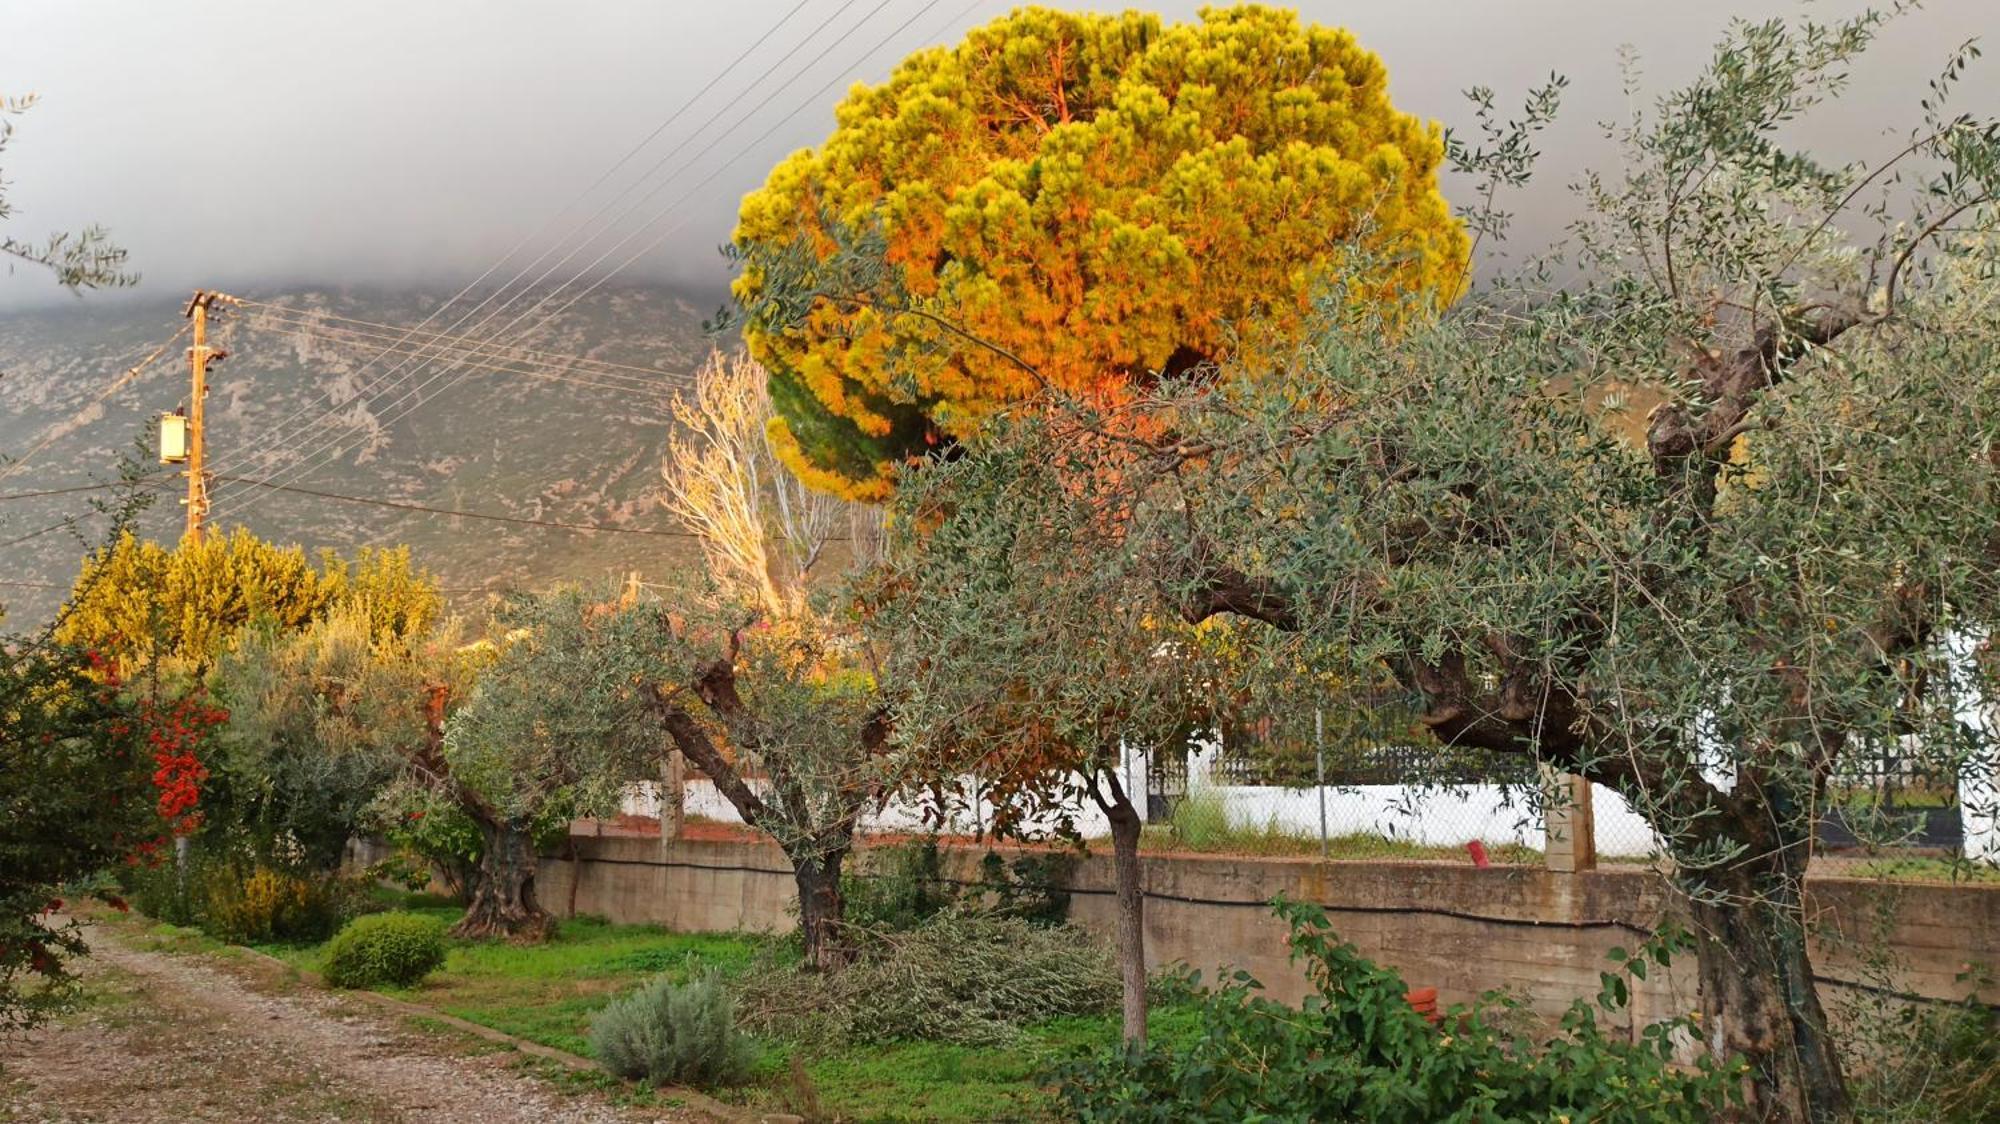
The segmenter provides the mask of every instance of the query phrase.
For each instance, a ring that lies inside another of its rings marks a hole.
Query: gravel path
[[[706,1120],[706,1115],[614,1105],[595,1093],[568,1093],[514,1068],[522,1055],[468,1042],[451,1033],[427,1034],[334,994],[299,987],[283,994],[252,988],[240,975],[190,955],[141,951],[96,928],[91,935],[95,954],[81,965],[91,1001],[65,1020],[0,1045],[0,1122],[158,1124],[185,1121],[301,1122],[346,1121],[487,1124],[624,1124],[631,1121]]]

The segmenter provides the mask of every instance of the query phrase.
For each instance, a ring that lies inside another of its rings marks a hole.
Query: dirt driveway
[[[91,1000],[62,1021],[0,1044],[0,1122],[156,1124],[185,1121],[276,1122],[362,1121],[461,1122],[468,1124],[611,1124],[615,1122],[711,1119],[688,1111],[616,1105],[598,1091],[571,1092],[524,1071],[524,1057],[447,1030],[429,1031],[348,998],[263,978],[249,966],[224,968],[204,957],[140,950],[97,927],[91,932],[95,954],[80,965]]]

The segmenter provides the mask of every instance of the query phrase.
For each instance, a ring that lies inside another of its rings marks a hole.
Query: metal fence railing
[[[1120,778],[1147,818],[1142,845],[1150,851],[1329,858],[1410,858],[1493,864],[1546,864],[1554,870],[1583,869],[1595,863],[1664,863],[1661,844],[1645,816],[1614,791],[1546,773],[1521,755],[1445,751],[1410,738],[1407,726],[1358,726],[1308,711],[1304,720],[1246,722],[1165,752],[1126,747],[1119,762]],[[1948,881],[2000,881],[2000,823],[1990,785],[1947,784],[1921,776],[1901,761],[1886,761],[1839,779],[1819,821],[1812,870],[1818,874]],[[863,819],[864,832],[928,832],[983,837],[994,821],[976,778],[965,778],[949,808],[920,796],[893,800]],[[684,791],[684,811],[695,820],[734,822],[735,813],[710,782],[694,777]],[[1059,821],[1088,840],[1108,838],[1108,822],[1086,799],[1040,823],[1052,832]],[[656,815],[657,801],[649,786],[638,786],[629,813]]]

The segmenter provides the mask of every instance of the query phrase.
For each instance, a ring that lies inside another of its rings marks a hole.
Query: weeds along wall
[[[1281,998],[1300,998],[1305,983],[1286,961],[1284,934],[1267,903],[1280,894],[1326,907],[1336,931],[1365,955],[1402,973],[1413,986],[1436,986],[1447,1004],[1504,985],[1553,1018],[1575,998],[1595,996],[1612,947],[1633,948],[1651,932],[1669,906],[1662,879],[1646,869],[1604,869],[1565,874],[1530,865],[1472,866],[1466,863],[1157,855],[1145,857],[1147,952],[1156,965],[1184,962],[1211,978],[1218,967],[1244,967]],[[1814,955],[1827,1000],[1901,994],[1949,1001],[1964,999],[1975,986],[1961,978],[1968,968],[2000,969],[2000,884],[1945,885],[1828,877],[1810,880],[1808,908],[1820,923]],[[545,856],[536,888],[545,907],[565,909],[575,882],[575,912],[690,931],[787,929],[797,923],[792,872],[778,848],[763,841],[678,841],[664,847],[656,835],[574,835],[577,862]],[[1114,918],[1110,857],[1091,854],[1075,863],[1069,881],[1071,919],[1110,938]],[[1641,983],[1630,1011],[1640,1025],[1698,1008],[1692,958]],[[949,878],[976,883],[983,847],[946,847],[944,868]],[[1987,987],[1980,999],[2000,1004],[2000,990]]]

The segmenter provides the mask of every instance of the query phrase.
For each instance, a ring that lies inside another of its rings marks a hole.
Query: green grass
[[[524,1039],[589,1057],[587,1033],[590,1017],[616,995],[662,973],[683,979],[693,968],[710,968],[730,977],[743,972],[772,938],[730,933],[674,933],[652,925],[614,925],[598,919],[580,918],[562,921],[554,938],[543,945],[451,941],[445,966],[416,987],[385,992]],[[851,1047],[828,1053],[783,1042],[764,1042],[750,1086],[711,1092],[722,1099],[761,1110],[795,1110],[803,1099],[790,1074],[794,1050],[823,1110],[844,1119],[862,1121],[969,1121],[1047,1118],[1054,1104],[1034,1076],[1052,1063],[1109,1046],[1118,1038],[1117,1018],[1059,1019],[1026,1028],[1018,1042],[1003,1048],[914,1042]],[[384,904],[453,922],[461,912],[449,903],[410,895],[391,895]],[[1154,1034],[1185,1036],[1193,1032],[1193,1010],[1169,1007],[1153,1015]],[[264,946],[259,949],[302,970],[319,970],[320,946]],[[160,939],[189,952],[223,947],[194,931],[156,925],[171,932]],[[594,1081],[587,1073],[564,1081]],[[653,1094],[634,1091],[648,1104]]]
[[[663,972],[680,979],[691,965],[707,966],[731,976],[747,966],[757,947],[755,939],[733,934],[674,933],[651,925],[616,925],[588,917],[564,920],[550,942],[533,946],[494,941],[451,941],[444,967],[413,988],[383,990],[448,1014],[552,1047],[587,1056],[589,1019],[616,994]],[[303,969],[318,971],[323,955],[321,946],[264,946],[260,950]],[[401,909],[434,917],[449,925],[463,913],[458,907],[418,898],[397,903]]]
[[[1108,1016],[1060,1019],[1025,1028],[1018,1043],[1005,1047],[974,1047],[928,1042],[897,1043],[847,1048],[836,1054],[806,1058],[804,1068],[823,1110],[847,1120],[895,1122],[1048,1119],[1055,1113],[1051,1091],[1038,1084],[1037,1075],[1055,1063],[1103,1050],[1118,1040],[1118,1018]],[[728,1098],[760,1109],[798,1111],[802,1106],[790,1086],[788,1048],[771,1044],[758,1068],[760,1084]],[[1155,1010],[1149,1019],[1149,1033],[1155,1041],[1189,1041],[1197,1032],[1197,1014],[1192,1007],[1178,1006]]]
[[[1907,857],[1863,861],[1841,860],[1853,864],[1844,870],[1832,870],[1828,872],[1846,874],[1853,877],[1958,883],[2000,883],[2000,868],[1989,864],[1942,858]]]
[[[1955,806],[1959,800],[1955,787],[1918,783],[1899,787],[1887,792],[1868,786],[1852,786],[1836,789],[1828,795],[1831,805],[1854,811],[1872,811],[1884,808],[1895,810],[1937,809]]]
[[[1177,802],[1168,823],[1147,825],[1142,829],[1141,848],[1145,851],[1266,856],[1317,857],[1322,854],[1334,860],[1390,859],[1470,862],[1465,847],[1428,845],[1371,834],[1359,833],[1329,837],[1323,849],[1318,833],[1283,826],[1273,817],[1261,825],[1233,820],[1219,794],[1197,787]],[[1506,864],[1540,864],[1543,860],[1542,851],[1514,843],[1486,842],[1489,861]],[[1109,846],[1109,840],[1091,840],[1093,848]]]
[[[1142,829],[1141,848],[1146,851],[1259,856],[1318,857],[1323,852],[1318,835],[1290,831],[1276,825],[1264,826],[1232,825],[1226,830],[1192,836],[1177,832],[1172,824],[1153,824]],[[1325,850],[1326,857],[1333,860],[1398,859],[1470,863],[1465,846],[1430,845],[1366,834],[1353,834],[1329,837]],[[1487,842],[1488,859],[1495,864],[1540,864],[1545,858],[1540,850],[1515,843]],[[1093,848],[1108,848],[1109,840],[1092,840]]]

